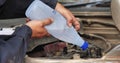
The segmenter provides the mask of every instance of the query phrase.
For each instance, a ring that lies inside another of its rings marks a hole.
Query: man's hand
[[[67,21],[68,26],[70,26],[74,25],[76,30],[79,30],[80,29],[80,25],[78,21],[71,12],[59,3],[57,3],[55,10],[56,10],[62,14],[67,20],[68,22]]]
[[[38,21],[40,20],[35,20],[27,22],[26,25],[30,27],[32,30],[32,37],[37,38],[41,38],[41,37],[49,35],[47,31],[44,27],[52,23],[52,19],[44,19],[46,20]]]

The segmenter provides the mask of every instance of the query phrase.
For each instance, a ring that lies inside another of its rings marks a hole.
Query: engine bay
[[[113,48],[120,44],[120,37],[119,32],[112,18],[110,8],[110,1],[106,1],[108,2],[101,2],[86,4],[82,5],[77,3],[78,4],[65,5],[66,7],[72,11],[72,12],[76,17],[80,23],[81,24],[81,28],[79,32],[78,30],[78,33],[83,39],[88,41],[89,43],[90,44],[88,49],[84,51],[77,46],[72,44],[70,44],[66,42],[61,41],[57,39],[52,41],[51,39],[45,39],[49,41],[44,41],[40,43],[40,40],[36,40],[36,39],[33,41],[31,41],[36,43],[34,45],[39,43],[41,45],[34,46],[33,48],[29,48],[32,50],[29,50],[27,54],[29,57],[36,58],[54,59],[96,59],[96,58],[100,59],[105,56],[106,56],[106,54],[110,52]]]
[[[31,40],[28,45],[28,49],[26,55],[28,56],[25,61],[27,62],[25,63],[36,63],[33,61],[37,58],[42,63],[45,63],[44,60],[48,59],[52,60],[57,59],[64,60],[70,59],[68,60],[75,59],[79,59],[78,63],[82,62],[81,61],[80,59],[86,60],[91,59],[96,61],[96,59],[100,59],[100,61],[99,63],[105,63],[101,61],[102,58],[102,61],[110,61],[109,63],[113,60],[113,62],[114,63],[119,63],[120,61],[120,45],[120,32],[116,26],[112,17],[110,6],[111,1],[104,2],[96,2],[84,4],[75,3],[73,4],[65,4],[66,8],[68,8],[75,16],[78,20],[81,26],[80,30],[78,32],[79,35],[85,40],[89,42],[89,46],[87,50],[84,51],[79,47],[75,45],[59,40],[51,36],[49,37],[45,37],[41,39],[31,39]],[[7,20],[0,20],[0,27],[14,27],[17,25],[26,23],[24,18],[21,19]],[[114,62],[114,61],[118,60],[117,61],[119,62]],[[29,58],[33,58],[31,59],[29,61]],[[71,62],[69,61],[68,63],[73,63]],[[48,62],[46,61],[46,63],[50,63]],[[61,63],[65,63],[67,62],[63,62]],[[93,63],[92,60],[91,63]],[[14,26],[13,24],[14,22]],[[72,62],[74,63],[76,62]],[[88,63],[87,61],[86,63]],[[43,59],[43,62],[42,61]]]

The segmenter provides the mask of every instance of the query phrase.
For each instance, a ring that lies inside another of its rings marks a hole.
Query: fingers
[[[68,23],[69,23],[73,24],[76,30],[79,30],[80,28],[80,24],[73,14],[69,11],[69,15],[71,18],[71,22],[68,21]]]
[[[71,27],[73,22],[73,18],[72,18],[70,13],[66,14],[63,14],[66,19],[67,19],[67,23],[69,27]]]
[[[47,18],[49,19],[44,19],[46,20],[42,21],[43,26],[45,26],[50,24],[54,21],[53,20],[52,18]]]
[[[71,27],[73,22],[73,19],[71,17],[67,17],[67,21],[69,21],[67,23],[69,27]]]
[[[80,24],[77,19],[73,16],[73,25],[74,25],[76,30],[79,30],[80,28]]]
[[[67,22],[67,24],[70,28],[72,26],[73,20],[71,13],[70,14],[68,9],[67,12],[63,13],[62,15],[66,18]]]
[[[73,24],[74,25],[76,30],[79,30],[80,29],[80,25],[78,21],[71,12],[59,3],[57,3],[55,10],[56,10],[62,14],[66,19],[67,20],[67,24],[70,28]]]
[[[74,24],[76,30],[79,30],[80,29],[80,25],[78,21],[75,21]]]
[[[80,28],[80,24],[76,18],[75,18],[73,14],[69,12],[68,14],[64,14],[65,18],[67,19],[67,23],[70,28],[72,25],[74,25],[76,30],[79,30]]]
[[[43,27],[38,27],[36,31],[37,32],[33,31],[32,38],[41,38],[47,36],[48,36],[48,34],[47,30]]]

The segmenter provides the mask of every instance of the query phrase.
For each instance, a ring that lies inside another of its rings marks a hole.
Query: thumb
[[[49,19],[44,19],[46,20],[42,21],[43,26],[45,26],[50,24],[54,21],[53,20],[52,18],[47,18]]]

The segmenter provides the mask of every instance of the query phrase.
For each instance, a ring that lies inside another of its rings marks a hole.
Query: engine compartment
[[[113,48],[120,44],[120,34],[116,26],[115,25],[114,21],[113,21],[110,9],[110,1],[107,2],[102,2],[89,4],[81,5],[65,5],[66,7],[72,11],[72,12],[76,17],[80,23],[81,24],[81,28],[78,32],[79,34],[83,39],[88,41],[90,45],[88,49],[85,51],[81,50],[78,46],[61,41],[57,39],[55,40],[47,39],[45,39],[49,41],[45,41],[41,42],[41,40],[37,39],[39,40],[34,39],[37,41],[33,41],[31,42],[35,42],[34,47],[29,49],[32,49],[28,51],[27,55],[32,58],[36,58],[53,59],[100,59],[105,56],[106,56],[106,54],[110,52]],[[38,44],[39,42],[39,45],[35,46],[35,44]]]
[[[58,63],[67,63],[65,60],[68,60],[68,63],[75,63],[76,62],[81,63],[82,61],[88,63],[93,63],[93,61],[97,63],[104,63],[104,61],[111,61],[108,63],[112,63],[112,59],[113,61],[113,63],[119,63],[120,61],[120,56],[119,51],[120,53],[120,47],[116,48],[115,47],[119,46],[120,42],[120,32],[117,28],[115,23],[114,22],[112,18],[110,6],[110,2],[100,2],[98,3],[82,4],[75,5],[77,4],[71,5],[66,5],[67,8],[71,10],[74,15],[75,15],[79,22],[80,22],[81,26],[80,30],[78,32],[79,34],[83,39],[88,41],[90,45],[88,49],[85,51],[81,50],[78,46],[61,41],[53,37],[47,37],[40,39],[31,39],[31,43],[30,41],[28,45],[28,50],[26,54],[29,57],[25,57],[26,60],[25,61],[26,63],[38,63],[33,60],[37,60],[38,62],[39,63],[45,63],[46,60],[46,63],[57,63],[55,62],[57,61],[53,62],[55,61],[54,60],[60,59]],[[0,27],[13,27],[20,24],[20,23],[23,24],[25,23],[25,19],[23,17],[22,19],[6,20],[0,20]],[[48,61],[47,59],[52,60],[49,62]],[[77,59],[78,61],[73,60],[73,59]],[[88,59],[92,59],[92,61],[90,60]],[[82,59],[84,60],[81,60]],[[88,61],[85,61],[86,60]]]
[[[100,48],[92,44],[90,44],[88,49],[84,51],[83,50],[82,51],[80,47],[70,44],[60,41],[59,42],[55,42],[48,44],[44,45],[40,45],[37,47],[32,51],[27,53],[29,57],[34,57],[32,58],[37,57],[45,58],[54,59],[77,59],[84,58],[82,59],[96,58],[101,58],[103,54],[103,49]]]

